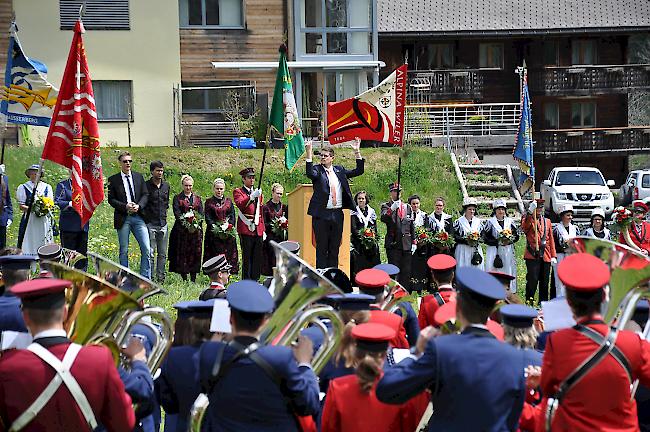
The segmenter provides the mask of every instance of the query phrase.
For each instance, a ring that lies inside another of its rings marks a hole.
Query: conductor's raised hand
[[[312,159],[313,153],[313,143],[311,139],[308,139],[305,143],[306,158],[308,159]]]
[[[360,149],[361,144],[361,140],[359,137],[355,137],[354,142],[353,140],[352,148],[354,152],[357,159],[361,158]]]

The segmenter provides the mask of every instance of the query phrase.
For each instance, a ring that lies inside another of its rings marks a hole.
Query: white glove
[[[261,196],[262,192],[261,189],[253,189],[252,193],[251,191],[250,199],[252,200],[256,199]]]
[[[67,207],[68,208],[73,208],[73,206],[72,201],[69,201],[69,203]]]
[[[557,263],[557,259],[556,257],[552,257],[550,262],[551,262],[552,265],[556,265]]]
[[[0,175],[6,174],[5,173],[6,171],[5,166],[4,164],[0,164]]]
[[[6,227],[10,227],[12,225],[13,221],[12,219],[8,219],[7,222],[7,223]]]
[[[529,211],[529,213],[533,213],[537,208],[537,202],[533,200],[530,204],[528,209]]]
[[[396,211],[400,206],[401,204],[401,200],[400,200],[393,202],[393,203],[390,208],[391,208],[392,211]]]
[[[411,249],[411,254],[413,255],[415,252],[417,248],[417,245],[416,244],[412,244]]]

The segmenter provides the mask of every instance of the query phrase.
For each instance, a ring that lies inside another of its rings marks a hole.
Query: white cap
[[[570,204],[565,204],[560,207],[559,212],[560,215],[566,212],[573,212],[574,210],[573,206]]]
[[[494,210],[500,207],[507,208],[507,205],[505,200],[501,198],[499,198],[494,201],[492,206]]]
[[[605,214],[602,208],[598,207],[596,208],[594,208],[591,213],[591,218],[592,220],[595,216],[599,216],[604,219],[605,219]]]
[[[477,207],[478,205],[477,199],[473,197],[468,197],[463,200],[463,207],[472,206]]]

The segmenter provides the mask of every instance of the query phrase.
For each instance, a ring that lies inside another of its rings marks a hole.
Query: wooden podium
[[[288,234],[288,239],[299,242],[301,246],[300,257],[314,268],[316,261],[315,238],[313,237],[312,222],[312,218],[307,213],[309,203],[313,193],[313,186],[310,184],[301,184],[288,194],[289,219]],[[350,211],[346,209],[344,211],[344,221],[341,245],[339,251],[339,268],[349,276],[350,274],[350,234],[351,230]]]

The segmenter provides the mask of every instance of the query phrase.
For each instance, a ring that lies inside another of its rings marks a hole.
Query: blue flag
[[[12,25],[9,44],[4,84],[0,90],[0,112],[7,116],[7,121],[12,123],[25,124],[36,126],[49,126],[59,91],[46,80],[47,68],[42,62],[28,58],[24,53],[17,37],[15,25]]]
[[[535,172],[533,158],[532,119],[530,107],[530,101],[527,82],[527,75],[524,71],[524,76],[522,89],[521,110],[521,114],[519,126],[513,151],[513,157],[519,164],[522,174],[520,178],[520,191],[524,193],[534,186],[534,180]]]

